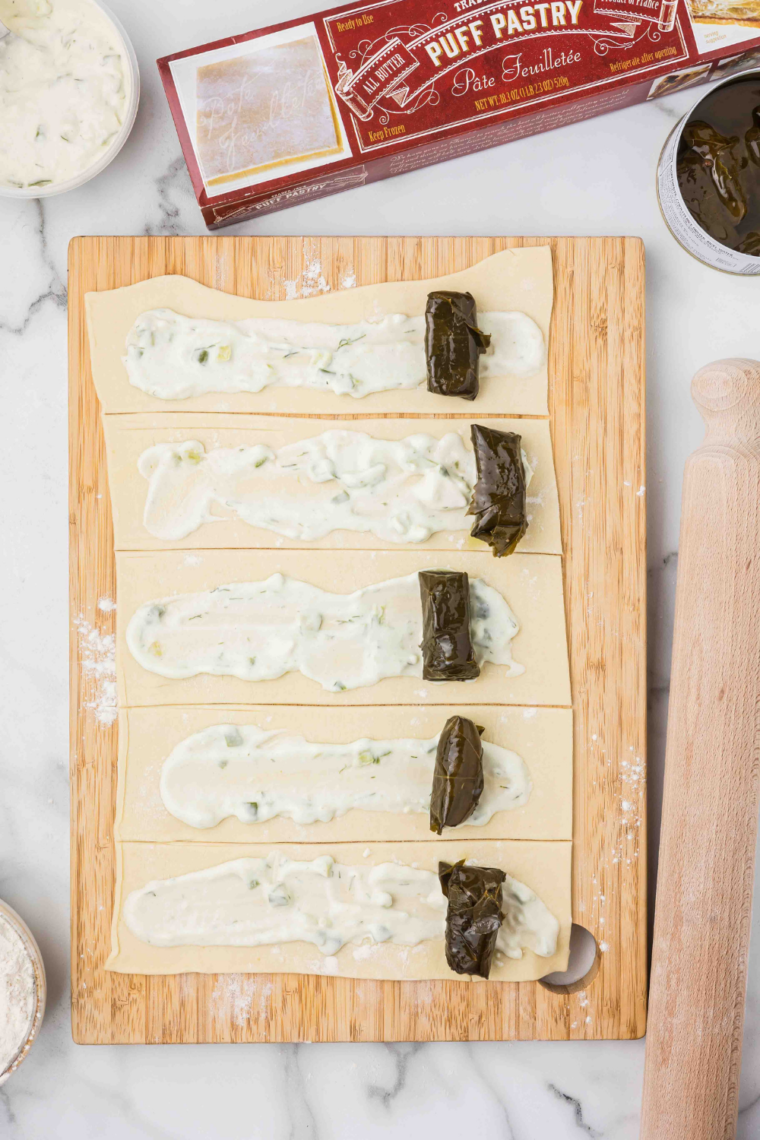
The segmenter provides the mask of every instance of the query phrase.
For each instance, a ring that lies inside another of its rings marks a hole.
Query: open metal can
[[[679,146],[684,128],[704,101],[713,95],[718,88],[749,78],[760,79],[760,69],[749,69],[731,76],[721,83],[712,84],[708,93],[704,95],[692,106],[675,127],[667,139],[660,156],[657,174],[657,189],[660,208],[664,219],[672,234],[683,248],[699,261],[713,268],[730,273],[744,275],[760,275],[760,257],[746,254],[723,245],[700,227],[683,200],[678,181],[677,168]]]

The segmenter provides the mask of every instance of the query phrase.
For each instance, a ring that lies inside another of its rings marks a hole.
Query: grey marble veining
[[[0,373],[4,526],[0,573],[0,895],[25,915],[41,944],[51,986],[49,1008],[41,1037],[23,1068],[0,1090],[0,1135],[5,1140],[201,1140],[205,1139],[348,1140],[431,1135],[446,1140],[474,1134],[487,1140],[632,1140],[638,1133],[644,1043],[531,1043],[418,1045],[75,1047],[70,1038],[68,1000],[67,543],[65,258],[70,237],[83,233],[187,234],[204,232],[153,61],[161,54],[278,19],[304,15],[324,5],[306,0],[279,0],[276,11],[262,0],[221,0],[210,7],[193,0],[110,0],[134,41],[141,65],[143,96],[135,130],[121,155],[103,175],[74,194],[35,203],[0,202]],[[412,233],[639,234],[646,242],[648,293],[648,456],[650,692],[650,824],[656,840],[665,736],[683,460],[701,439],[700,420],[689,399],[688,383],[696,367],[723,355],[760,356],[757,281],[722,276],[698,265],[677,247],[660,221],[653,176],[664,137],[695,96],[689,92],[273,215],[225,232],[307,234]],[[740,1140],[760,1140],[760,924],[756,908],[741,1094]]]

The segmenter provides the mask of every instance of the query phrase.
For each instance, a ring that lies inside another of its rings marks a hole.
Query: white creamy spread
[[[425,542],[435,531],[468,529],[466,515],[476,478],[475,458],[458,433],[452,432],[439,439],[421,433],[399,441],[378,440],[362,432],[335,430],[273,450],[262,444],[246,447],[205,450],[202,443],[159,444],[142,453],[138,469],[149,481],[143,524],[151,534],[170,541],[183,538],[205,523],[221,517],[212,513],[214,505],[250,524],[290,538],[314,541],[337,529],[371,533],[388,542]]]
[[[418,573],[368,586],[349,594],[335,594],[278,573],[263,581],[228,584],[205,592],[168,597],[141,606],[130,619],[126,636],[130,652],[141,667],[165,677],[179,679],[204,674],[235,676],[243,680],[263,681],[297,670],[331,692],[370,686],[389,676],[422,677],[422,618]],[[520,627],[503,596],[482,579],[470,579],[471,637],[476,660],[507,666],[507,676],[521,675],[525,668],[512,661],[511,642]]]
[[[36,980],[33,963],[26,945],[20,934],[4,916],[0,913],[0,1078],[16,1058],[28,1039],[32,1026],[37,997]]]
[[[214,725],[185,739],[173,749],[162,766],[160,788],[164,805],[173,816],[196,828],[213,828],[225,818],[235,816],[243,823],[264,822],[282,815],[301,825],[328,822],[354,809],[394,813],[428,813],[438,739],[360,739],[347,744],[317,743],[276,731],[264,731],[255,725]],[[483,826],[498,812],[520,807],[528,801],[532,785],[525,763],[516,753],[483,740],[484,791],[467,825]]]
[[[469,530],[467,512],[477,477],[474,454],[455,431],[438,438],[421,433],[396,441],[377,439],[364,432],[334,430],[272,450],[264,444],[207,450],[196,440],[158,444],[141,453],[137,468],[149,482],[142,522],[150,534],[169,541],[182,539],[205,524],[233,517],[288,538],[315,541],[336,530],[370,532],[384,541],[396,543],[425,542],[434,532]],[[522,453],[527,485],[533,472]]]
[[[184,317],[166,308],[142,313],[128,335],[125,363],[130,383],[148,394],[163,399],[184,399],[210,393],[260,392],[267,387],[306,387],[360,398],[375,392],[396,389],[413,389],[426,383],[427,373],[424,345],[425,315],[409,317],[397,314],[345,326],[272,318],[251,318],[236,323]],[[490,347],[480,359],[480,377],[513,375],[526,376],[535,373],[546,359],[542,332],[532,319],[522,312],[486,312],[478,315],[479,326],[492,337]]]
[[[129,894],[124,905],[124,920],[135,937],[154,946],[259,946],[302,941],[314,944],[324,955],[335,955],[346,943],[391,943],[407,946],[444,938],[447,903],[436,873],[394,862],[370,866],[343,865],[326,854],[307,862],[291,860],[276,850],[264,858],[243,858],[173,878],[152,881]],[[508,876],[503,886],[504,919],[497,938],[497,951],[512,959],[521,959],[524,948],[548,958],[556,951],[559,922],[530,888]]]
[[[70,180],[94,164],[106,151],[122,125],[126,111],[130,79],[123,44],[111,22],[91,0],[0,0],[0,18],[13,33],[0,41],[0,184],[19,187],[39,187]]]

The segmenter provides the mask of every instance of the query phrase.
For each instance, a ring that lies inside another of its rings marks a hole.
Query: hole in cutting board
[[[559,994],[572,994],[586,988],[593,980],[598,972],[601,961],[601,953],[595,938],[587,929],[573,922],[570,937],[570,954],[567,970],[550,973],[538,982],[551,992]]]

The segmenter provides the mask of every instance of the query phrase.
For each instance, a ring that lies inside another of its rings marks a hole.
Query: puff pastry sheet
[[[360,947],[347,943],[334,958],[325,959],[313,945],[303,942],[257,947],[198,946],[156,947],[140,941],[128,929],[123,918],[123,904],[129,893],[153,880],[181,875],[243,857],[261,857],[272,851],[272,845],[124,843],[117,845],[118,862],[111,953],[105,968],[119,972],[140,974],[213,973],[272,973],[331,974],[344,977],[402,980],[446,979],[470,984],[470,980],[451,973],[445,959],[444,940],[428,940],[412,948],[386,943]],[[395,859],[437,872],[439,858],[450,862],[469,857],[481,865],[498,866],[533,890],[560,922],[557,950],[551,958],[542,958],[526,950],[520,960],[508,960],[492,969],[489,981],[529,981],[567,967],[571,919],[570,890],[571,848],[570,842],[532,843],[474,840],[433,843],[386,843],[289,845],[287,856],[308,861],[322,854],[332,854],[343,864],[379,864]]]
[[[235,321],[255,317],[273,317],[312,322],[348,324],[392,313],[422,314],[429,291],[443,289],[473,292],[479,311],[522,311],[532,318],[541,329],[547,348],[553,297],[553,278],[550,246],[540,246],[501,251],[458,273],[421,281],[388,282],[326,293],[316,297],[284,301],[257,301],[209,288],[181,275],[158,277],[118,289],[86,294],[86,304],[93,378],[103,412],[257,412],[331,416],[403,413],[417,415],[454,414],[469,410],[463,400],[431,394],[425,387],[375,393],[360,399],[302,388],[269,387],[258,393],[211,393],[183,400],[163,400],[151,396],[130,384],[122,359],[128,334],[138,316],[152,309],[167,308],[188,317]],[[548,374],[546,364],[531,377],[484,377],[476,404],[477,415],[548,415]]]
[[[335,420],[246,415],[215,415],[206,417],[178,412],[157,416],[141,414],[104,417],[115,546],[116,550],[137,550],[201,548],[388,549],[389,544],[369,533],[335,531],[318,540],[306,542],[252,526],[219,507],[214,509],[215,521],[203,525],[183,539],[174,541],[153,537],[142,523],[149,482],[138,472],[137,463],[143,451],[157,444],[196,440],[207,450],[264,444],[274,449],[336,429],[367,433],[377,439],[398,440],[420,432],[439,438],[451,432],[459,432],[470,447],[470,427],[479,417],[474,413],[466,418]],[[528,490],[529,529],[520,543],[520,553],[561,553],[560,518],[549,422],[541,419],[486,419],[487,426],[519,434],[533,473]],[[483,541],[471,538],[467,531],[441,532],[433,534],[425,543],[393,544],[392,550],[486,550]]]
[[[430,841],[437,844],[453,838],[570,840],[572,833],[572,710],[458,705],[454,707],[414,708],[352,707],[321,710],[310,707],[158,707],[125,709],[120,713],[118,790],[115,838],[130,841],[238,842],[243,843],[401,841]],[[346,744],[358,739],[416,738],[428,739],[440,732],[448,716],[458,714],[485,727],[484,739],[520,754],[528,767],[533,789],[526,805],[495,814],[487,824],[477,827],[462,825],[440,837],[430,831],[427,813],[391,813],[353,810],[331,821],[302,825],[282,816],[260,823],[245,823],[233,816],[208,829],[193,828],[166,810],[159,791],[161,765],[174,747],[190,735],[217,724],[254,725],[266,731],[278,730],[322,743]]]
[[[562,583],[562,559],[555,555],[514,555],[496,560],[489,552],[447,553],[428,551],[361,552],[345,558],[329,550],[236,550],[128,552],[117,553],[117,675],[120,706],[217,704],[372,705],[504,704],[570,706],[570,687]],[[522,627],[512,642],[514,659],[525,667],[523,675],[508,677],[506,667],[486,664],[475,681],[433,683],[414,677],[386,678],[372,686],[339,692],[326,691],[316,682],[294,671],[272,681],[249,682],[232,676],[202,675],[176,680],[148,671],[138,664],[126,646],[125,630],[138,606],[176,594],[193,593],[237,582],[260,581],[278,572],[337,593],[348,593],[371,584],[442,566],[483,579],[504,595]]]

